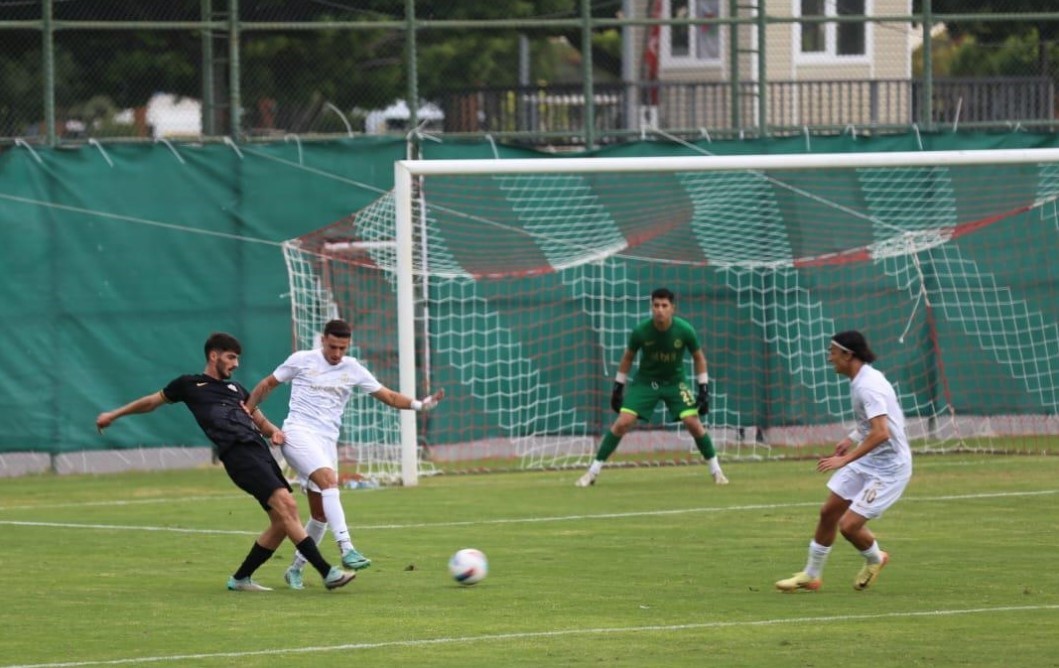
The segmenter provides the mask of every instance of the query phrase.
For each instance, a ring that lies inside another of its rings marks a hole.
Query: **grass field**
[[[328,593],[308,570],[306,591],[283,589],[282,573],[292,553],[288,543],[255,576],[276,591],[262,593],[227,592],[224,585],[266,520],[254,501],[234,488],[220,469],[85,477],[34,477],[0,480],[0,566],[3,601],[0,611],[0,666],[106,665],[265,666],[1059,666],[1059,457],[953,455],[918,457],[915,476],[903,500],[872,526],[893,559],[874,588],[860,593],[850,587],[861,557],[841,539],[833,551],[819,593],[779,594],[772,581],[801,569],[826,480],[809,461],[728,464],[729,487],[713,487],[703,466],[607,470],[590,490],[572,486],[580,471],[426,478],[418,488],[346,491],[342,496],[358,548],[376,561],[347,588]],[[491,574],[481,585],[460,588],[447,577],[446,560],[457,548],[477,546],[490,557]],[[338,552],[327,537],[323,554],[334,559]]]

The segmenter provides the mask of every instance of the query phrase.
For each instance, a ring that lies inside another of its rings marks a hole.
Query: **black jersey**
[[[231,380],[219,380],[204,374],[180,376],[169,383],[161,392],[168,401],[185,403],[206,435],[218,448],[218,452],[221,456],[229,447],[238,444],[264,445],[263,436],[242,405],[249,395],[245,388]]]

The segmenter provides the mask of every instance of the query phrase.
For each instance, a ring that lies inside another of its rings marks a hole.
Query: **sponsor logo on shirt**
[[[345,390],[345,386],[341,385],[312,384],[307,386],[312,390],[317,392],[333,394],[341,396]]]

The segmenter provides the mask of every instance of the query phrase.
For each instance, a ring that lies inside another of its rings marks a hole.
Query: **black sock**
[[[332,566],[321,554],[316,544],[311,537],[308,536],[295,546],[297,549],[320,574],[323,578],[329,574]]]
[[[275,551],[262,546],[255,541],[253,546],[239,568],[233,576],[237,580],[249,577],[263,564],[271,558]]]

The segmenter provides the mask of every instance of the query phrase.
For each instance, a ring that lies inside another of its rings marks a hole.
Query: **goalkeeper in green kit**
[[[587,487],[594,484],[605,462],[616,449],[620,441],[639,419],[648,420],[659,401],[665,402],[667,412],[683,423],[706,460],[715,483],[721,485],[729,483],[720,467],[712,441],[700,419],[709,409],[709,382],[705,356],[699,345],[696,332],[686,320],[674,316],[674,294],[666,288],[658,288],[651,293],[651,318],[640,322],[631,332],[626,350],[619,365],[611,398],[611,407],[619,415],[602,439],[595,458],[589,469],[575,484],[579,487]],[[692,355],[697,385],[691,386],[686,381],[683,362],[685,351]],[[638,372],[630,383],[628,376],[637,352],[641,352]]]

